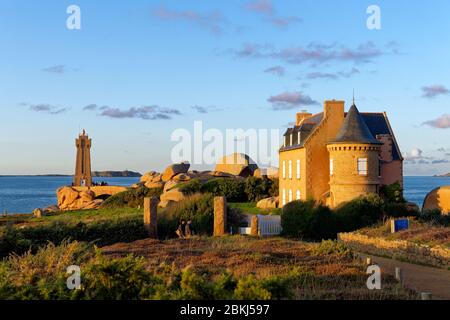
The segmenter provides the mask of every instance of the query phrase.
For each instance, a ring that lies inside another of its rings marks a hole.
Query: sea
[[[45,208],[51,205],[57,204],[56,190],[63,186],[71,186],[73,179],[71,176],[0,176],[0,214],[8,213],[13,214],[26,213],[30,213],[36,208]],[[92,180],[95,182],[105,182],[109,185],[122,186],[130,186],[135,183],[139,182],[140,177],[99,177]]]
[[[11,214],[30,213],[36,208],[43,208],[57,203],[56,190],[62,186],[71,185],[72,181],[72,177],[68,176],[0,176],[0,214]],[[404,195],[407,201],[416,203],[421,208],[426,194],[437,187],[445,185],[450,185],[450,177],[440,177],[408,176],[404,178]],[[130,186],[140,180],[136,177],[103,177],[99,178],[94,178],[94,182],[107,182],[109,185]]]

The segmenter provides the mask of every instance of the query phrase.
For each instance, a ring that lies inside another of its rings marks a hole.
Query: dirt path
[[[433,296],[433,299],[441,299],[450,300],[450,270],[441,269],[419,265],[376,256],[360,253],[359,252],[360,257],[365,260],[368,256],[372,258],[372,263],[376,263],[380,266],[382,271],[395,276],[395,268],[400,267],[403,271],[404,285],[408,288],[412,289],[418,292],[431,292]]]

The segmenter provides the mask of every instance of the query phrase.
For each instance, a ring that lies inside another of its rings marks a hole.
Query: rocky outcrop
[[[155,171],[151,171],[146,173],[140,178],[140,182],[141,182],[145,183],[149,181],[154,182],[156,182],[156,177],[160,176],[160,173],[159,173]]]
[[[254,161],[247,155],[240,153],[236,153],[229,155],[222,158],[216,163],[215,171],[227,173],[232,175],[237,176],[245,177],[252,176],[254,172],[258,167]]]
[[[437,188],[430,192],[425,198],[423,206],[423,210],[428,210],[437,209],[441,211],[445,215],[450,215],[450,186],[443,186],[438,188]]]
[[[93,187],[63,187],[57,190],[58,206],[59,210],[63,211],[74,210],[95,209],[99,207],[105,197],[113,195],[127,190],[127,187],[113,186],[97,186]]]
[[[162,181],[168,181],[170,180],[177,175],[183,173],[187,173],[191,165],[187,162],[183,162],[185,163],[172,164],[167,167],[162,174]]]
[[[274,180],[279,178],[279,169],[275,167],[271,167],[267,168],[260,168],[256,169],[253,176],[261,178],[268,178]]]
[[[270,197],[261,200],[257,202],[257,208],[264,209],[273,209],[278,208],[279,204],[279,198],[277,197]]]
[[[166,206],[172,202],[178,202],[186,198],[186,197],[179,189],[175,188],[163,193],[160,197],[161,202],[160,202],[159,206],[161,207],[165,207]]]

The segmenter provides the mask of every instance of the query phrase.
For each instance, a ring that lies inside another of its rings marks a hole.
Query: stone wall
[[[353,250],[380,256],[385,256],[399,260],[401,260],[444,268],[450,268],[450,249],[442,246],[432,246],[414,243],[409,241],[401,240],[390,240],[379,237],[368,237],[368,236],[356,233],[340,233],[338,236],[339,241],[344,243]]]

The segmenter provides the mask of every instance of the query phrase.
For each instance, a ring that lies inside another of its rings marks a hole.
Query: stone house
[[[314,199],[333,207],[362,195],[370,193],[378,193],[380,186],[398,182],[403,185],[403,159],[393,132],[388,120],[386,113],[360,113],[354,103],[348,112],[344,112],[344,101],[331,100],[324,103],[324,111],[315,115],[305,112],[297,113],[295,126],[287,129],[283,137],[285,141],[279,150],[279,183],[280,207],[293,200]]]

